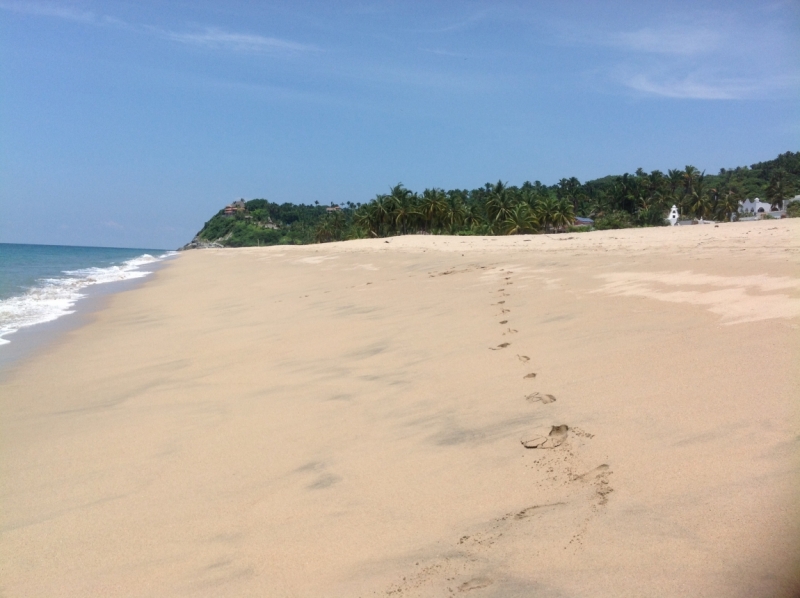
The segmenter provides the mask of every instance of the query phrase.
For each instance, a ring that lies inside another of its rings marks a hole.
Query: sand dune
[[[788,220],[568,235],[489,238],[415,236],[318,245],[186,252],[137,289],[116,295],[90,322],[8,373],[0,383],[2,514],[0,593],[4,596],[720,596],[794,596],[800,586],[800,385],[798,381],[800,306],[800,220]]]

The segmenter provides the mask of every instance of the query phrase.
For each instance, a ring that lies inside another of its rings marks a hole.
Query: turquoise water
[[[174,253],[156,249],[114,248],[10,244],[0,243],[0,345],[14,339],[7,337],[20,328],[54,320],[73,311],[73,306],[84,294],[84,290],[89,286],[143,277],[149,274],[142,266],[160,261]]]

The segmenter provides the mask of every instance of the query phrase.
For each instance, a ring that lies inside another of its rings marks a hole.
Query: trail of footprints
[[[588,512],[583,502],[582,517],[569,535],[559,535],[564,542],[562,548],[579,548],[590,521],[608,501],[608,495],[614,491],[609,482],[611,471],[606,463],[579,474],[580,463],[568,438],[570,434],[582,439],[591,439],[594,435],[566,424],[551,425],[550,431],[520,441],[523,449],[535,449],[540,453],[528,467],[546,475],[534,485],[545,487],[557,495],[563,495],[564,500],[532,505],[515,512],[508,513],[491,521],[478,532],[461,536],[452,550],[425,564],[418,563],[416,574],[404,577],[403,581],[387,589],[386,595],[416,594],[416,590],[440,588],[450,595],[462,594],[494,585],[502,585],[502,580],[493,579],[491,547],[504,539],[536,533],[519,526],[555,510],[577,505],[588,498]],[[548,405],[556,401],[556,396],[535,391],[525,395],[524,400],[531,404]],[[511,271],[504,278],[504,286],[496,291],[500,297],[510,297]],[[511,312],[504,299],[491,305],[500,307],[500,318]],[[506,327],[505,335],[519,332],[509,326],[509,319],[501,319],[498,324]],[[534,542],[530,549],[532,558],[546,550]],[[528,355],[516,354],[516,358],[524,367],[532,360]],[[503,342],[488,349],[496,351],[511,347],[511,342]],[[523,375],[523,381],[536,379],[536,372],[529,372]],[[563,491],[566,486],[580,485],[578,491]]]
[[[608,500],[608,494],[614,491],[609,484],[609,476],[611,472],[607,464],[602,464],[587,472],[577,475],[574,470],[577,463],[572,447],[566,444],[570,432],[580,438],[591,439],[594,435],[577,428],[571,428],[566,424],[552,425],[548,433],[539,434],[520,441],[524,449],[555,449],[562,447],[560,451],[551,452],[545,451],[531,466],[552,475],[544,480],[548,483],[565,485],[575,483],[589,483],[593,486],[591,515],[584,520],[570,539],[568,544],[579,544],[591,518]],[[556,503],[531,506],[513,515],[513,520],[519,521],[547,509],[562,506],[566,503]],[[551,394],[535,391],[525,395],[524,399],[532,404],[548,405],[556,401],[556,397]],[[505,297],[510,297],[511,274],[510,270],[504,278],[505,286],[496,292]],[[509,326],[509,319],[503,316],[511,310],[504,308],[501,314],[500,326]],[[531,361],[528,355],[516,354],[516,358],[522,365],[526,365]],[[536,379],[536,372],[529,372],[522,377],[526,380]],[[511,513],[497,521],[508,521]],[[510,343],[504,343],[499,346],[508,347]]]

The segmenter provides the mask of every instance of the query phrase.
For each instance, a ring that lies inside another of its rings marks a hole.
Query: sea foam
[[[176,254],[176,252],[168,252],[155,257],[149,254],[145,254],[110,267],[92,267],[83,269],[63,271],[64,277],[46,278],[38,280],[36,285],[23,294],[0,300],[0,345],[10,343],[5,337],[22,328],[51,321],[68,314],[74,313],[73,307],[78,300],[86,296],[82,291],[89,286],[140,278],[148,276],[151,272],[139,269],[145,265],[161,261]]]

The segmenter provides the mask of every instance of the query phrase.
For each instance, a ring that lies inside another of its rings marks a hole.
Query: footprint
[[[490,350],[496,350],[505,348],[511,345],[509,344],[511,343],[503,343],[494,348],[490,348]]]
[[[578,476],[574,476],[573,481],[594,482],[596,494],[599,499],[598,505],[602,506],[608,503],[608,495],[615,491],[609,484],[609,475],[611,472],[608,464],[602,464],[588,472]]]
[[[509,328],[507,330],[508,335],[509,334],[514,334],[518,332],[518,330]],[[505,332],[504,334],[506,334]]]
[[[536,373],[529,373],[523,377],[523,379],[536,378]]]
[[[543,394],[536,392],[526,396],[525,399],[529,402],[540,402],[543,404],[548,404],[556,401],[556,399],[553,395],[549,394]]]
[[[520,520],[525,519],[532,516],[536,514],[538,510],[543,509],[550,507],[555,507],[563,505],[567,503],[561,502],[554,503],[539,505],[535,505],[527,508],[514,515],[514,519]]]
[[[492,584],[493,580],[486,578],[482,577],[478,577],[463,583],[459,586],[459,592],[465,592],[476,589],[484,588]]]
[[[526,441],[520,441],[525,448],[531,449],[538,448],[554,448],[559,446],[566,440],[568,433],[568,425],[560,425],[558,426],[552,426],[548,436],[538,436]]]
[[[527,356],[523,355],[517,355],[518,359],[522,362],[525,363],[529,361],[531,359]]]
[[[583,474],[576,476],[575,480],[595,479],[603,475],[609,468],[609,464],[602,464],[597,467]]]
[[[502,326],[502,324],[506,324],[508,321],[509,320],[504,320],[499,322]]]

